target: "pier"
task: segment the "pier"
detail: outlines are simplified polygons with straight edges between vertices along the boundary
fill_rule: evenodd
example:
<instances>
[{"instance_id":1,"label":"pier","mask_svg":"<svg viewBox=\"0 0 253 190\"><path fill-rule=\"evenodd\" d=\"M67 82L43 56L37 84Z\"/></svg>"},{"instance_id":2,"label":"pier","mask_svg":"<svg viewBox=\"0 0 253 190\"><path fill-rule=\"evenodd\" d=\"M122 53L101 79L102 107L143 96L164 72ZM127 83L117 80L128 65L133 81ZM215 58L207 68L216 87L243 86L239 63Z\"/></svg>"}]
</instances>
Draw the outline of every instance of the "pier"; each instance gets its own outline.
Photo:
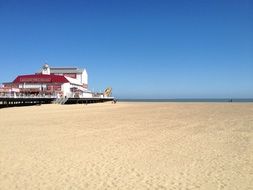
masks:
<instances>
[{"instance_id":1,"label":"pier","mask_svg":"<svg viewBox=\"0 0 253 190\"><path fill-rule=\"evenodd\" d=\"M13 107L24 106L28 106L46 104L53 104L51 103L59 104L63 104L61 105L68 104L82 104L101 103L111 101L115 100L114 99L113 97L104 97L102 98L98 97L86 98L65 98L45 97L0 97L0 108Z\"/></svg>"},{"instance_id":2,"label":"pier","mask_svg":"<svg viewBox=\"0 0 253 190\"><path fill-rule=\"evenodd\" d=\"M7 82L0 85L0 108L10 107L25 106L47 104L83 104L100 103L110 101L116 102L112 95L112 87L107 87L103 93L93 92L88 89L88 74L86 69L82 69L74 67L51 67L47 64L42 66L41 71L31 74L19 75L11 82Z\"/></svg>"}]
</instances>

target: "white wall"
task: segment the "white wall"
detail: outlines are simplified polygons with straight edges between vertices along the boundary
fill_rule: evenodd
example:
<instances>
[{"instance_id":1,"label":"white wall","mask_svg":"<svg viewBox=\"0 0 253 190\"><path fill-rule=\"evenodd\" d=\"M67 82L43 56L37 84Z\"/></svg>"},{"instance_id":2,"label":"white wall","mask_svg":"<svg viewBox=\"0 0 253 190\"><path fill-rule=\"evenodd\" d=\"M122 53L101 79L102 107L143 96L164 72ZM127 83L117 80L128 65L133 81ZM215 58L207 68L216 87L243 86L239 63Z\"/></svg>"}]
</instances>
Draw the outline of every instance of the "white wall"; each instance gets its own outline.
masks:
<instances>
[{"instance_id":1,"label":"white wall","mask_svg":"<svg viewBox=\"0 0 253 190\"><path fill-rule=\"evenodd\" d=\"M92 97L92 93L88 92L84 92L82 96L84 98L91 98Z\"/></svg>"},{"instance_id":2,"label":"white wall","mask_svg":"<svg viewBox=\"0 0 253 190\"><path fill-rule=\"evenodd\" d=\"M70 83L65 83L61 85L61 91L63 92L63 96L71 97L69 96L71 96L70 87Z\"/></svg>"},{"instance_id":3,"label":"white wall","mask_svg":"<svg viewBox=\"0 0 253 190\"><path fill-rule=\"evenodd\" d=\"M82 82L82 75L80 74L76 74L76 78L79 82L80 81L81 84Z\"/></svg>"},{"instance_id":4,"label":"white wall","mask_svg":"<svg viewBox=\"0 0 253 190\"><path fill-rule=\"evenodd\" d=\"M86 70L84 69L83 73L82 74L82 83L89 85L88 84L88 75Z\"/></svg>"},{"instance_id":5,"label":"white wall","mask_svg":"<svg viewBox=\"0 0 253 190\"><path fill-rule=\"evenodd\" d=\"M33 84L27 83L29 84L19 84L19 88L42 88L40 87L46 88L46 84Z\"/></svg>"}]
</instances>

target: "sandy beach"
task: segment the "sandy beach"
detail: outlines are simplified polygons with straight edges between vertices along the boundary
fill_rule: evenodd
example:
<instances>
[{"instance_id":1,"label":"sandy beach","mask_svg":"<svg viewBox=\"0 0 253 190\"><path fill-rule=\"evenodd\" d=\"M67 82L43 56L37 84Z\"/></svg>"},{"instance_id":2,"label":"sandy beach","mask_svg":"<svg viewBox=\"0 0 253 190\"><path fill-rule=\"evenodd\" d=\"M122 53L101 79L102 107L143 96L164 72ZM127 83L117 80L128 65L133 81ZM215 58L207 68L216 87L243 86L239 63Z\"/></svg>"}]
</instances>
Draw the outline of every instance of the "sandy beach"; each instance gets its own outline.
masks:
<instances>
[{"instance_id":1,"label":"sandy beach","mask_svg":"<svg viewBox=\"0 0 253 190\"><path fill-rule=\"evenodd\" d=\"M126 190L135 189L169 189L173 190L208 189L248 190L253 188L253 103L122 103L113 104L109 103L88 105L46 105L0 109L0 189L4 190L21 189L92 189L122 189Z\"/></svg>"}]
</instances>

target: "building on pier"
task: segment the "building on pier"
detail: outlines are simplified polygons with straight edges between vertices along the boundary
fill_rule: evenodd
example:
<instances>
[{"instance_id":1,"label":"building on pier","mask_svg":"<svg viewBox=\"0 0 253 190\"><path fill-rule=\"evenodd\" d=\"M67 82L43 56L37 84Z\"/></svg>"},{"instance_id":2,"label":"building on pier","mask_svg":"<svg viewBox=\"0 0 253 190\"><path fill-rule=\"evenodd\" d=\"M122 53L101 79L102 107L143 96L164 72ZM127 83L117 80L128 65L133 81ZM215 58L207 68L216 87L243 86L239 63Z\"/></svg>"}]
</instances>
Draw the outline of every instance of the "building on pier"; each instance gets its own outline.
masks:
<instances>
[{"instance_id":1,"label":"building on pier","mask_svg":"<svg viewBox=\"0 0 253 190\"><path fill-rule=\"evenodd\" d=\"M86 70L77 68L69 67L49 67L49 65L45 64L40 71L34 74L26 75L20 75L15 78L12 82L8 83L3 83L2 92L8 92L16 94L34 95L38 95L43 96L48 95L60 97L92 97L92 93L88 89L88 75ZM15 92L12 90L15 89Z\"/></svg>"},{"instance_id":2,"label":"building on pier","mask_svg":"<svg viewBox=\"0 0 253 190\"><path fill-rule=\"evenodd\" d=\"M73 67L49 67L48 63L47 65L46 63L42 68L37 74L41 74L48 75L52 74L55 75L63 76L75 79L81 83L85 88L88 88L88 75L86 69L82 69Z\"/></svg>"}]
</instances>

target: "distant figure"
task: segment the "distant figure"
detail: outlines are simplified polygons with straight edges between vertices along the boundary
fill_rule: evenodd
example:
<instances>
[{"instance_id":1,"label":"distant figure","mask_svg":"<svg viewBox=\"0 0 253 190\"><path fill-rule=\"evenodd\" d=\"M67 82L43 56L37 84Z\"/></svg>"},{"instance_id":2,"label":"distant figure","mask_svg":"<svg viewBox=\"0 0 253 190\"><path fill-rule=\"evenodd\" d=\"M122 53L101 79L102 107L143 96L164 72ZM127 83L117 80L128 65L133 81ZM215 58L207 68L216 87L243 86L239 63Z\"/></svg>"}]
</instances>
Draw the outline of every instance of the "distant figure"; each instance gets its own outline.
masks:
<instances>
[{"instance_id":1,"label":"distant figure","mask_svg":"<svg viewBox=\"0 0 253 190\"><path fill-rule=\"evenodd\" d=\"M111 102L114 104L118 103L117 102L117 100L115 99Z\"/></svg>"}]
</instances>

